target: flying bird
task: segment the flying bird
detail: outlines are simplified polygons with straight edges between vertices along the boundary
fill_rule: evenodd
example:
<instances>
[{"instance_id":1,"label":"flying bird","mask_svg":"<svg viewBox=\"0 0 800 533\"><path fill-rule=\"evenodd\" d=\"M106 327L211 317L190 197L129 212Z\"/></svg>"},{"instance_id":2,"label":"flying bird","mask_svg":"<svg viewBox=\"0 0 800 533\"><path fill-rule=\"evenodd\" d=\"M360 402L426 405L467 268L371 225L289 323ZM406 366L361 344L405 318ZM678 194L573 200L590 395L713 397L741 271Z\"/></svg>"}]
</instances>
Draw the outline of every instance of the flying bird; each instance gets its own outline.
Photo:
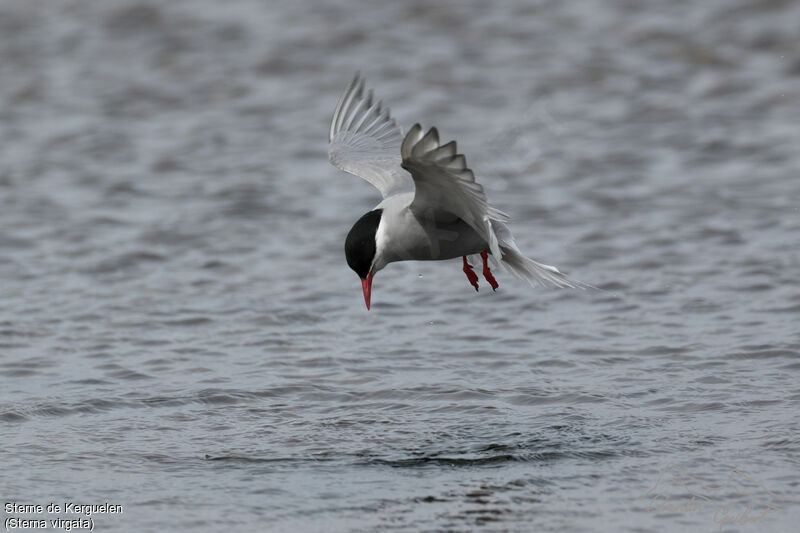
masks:
<instances>
[{"instance_id":1,"label":"flying bird","mask_svg":"<svg viewBox=\"0 0 800 533\"><path fill-rule=\"evenodd\" d=\"M372 90L366 91L364 80L357 73L340 98L333 114L329 134L329 161L340 169L362 178L377 188L384 200L357 220L346 237L345 252L347 263L361 279L366 308L370 308L372 283L375 274L392 262L410 260L444 260L462 257L462 269L471 285L478 291L478 278L467 256L480 256L483 276L494 291L499 287L487 260L490 254L516 276L535 286L586 288L591 286L568 278L555 267L539 263L522 254L508 228L509 216L488 204L484 190L466 164L465 156L459 153L455 141L440 145L438 130L434 127L425 132L418 122L405 135L380 100L374 100Z\"/></svg>"}]
</instances>

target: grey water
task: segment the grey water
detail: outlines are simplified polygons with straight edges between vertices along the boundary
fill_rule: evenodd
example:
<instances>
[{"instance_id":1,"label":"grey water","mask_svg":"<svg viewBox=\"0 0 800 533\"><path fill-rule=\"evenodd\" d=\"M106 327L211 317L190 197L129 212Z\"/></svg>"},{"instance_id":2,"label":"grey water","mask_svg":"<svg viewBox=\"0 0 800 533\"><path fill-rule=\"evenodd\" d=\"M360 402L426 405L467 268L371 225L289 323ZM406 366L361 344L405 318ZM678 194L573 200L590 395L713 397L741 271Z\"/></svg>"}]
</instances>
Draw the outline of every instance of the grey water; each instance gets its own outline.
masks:
<instances>
[{"instance_id":1,"label":"grey water","mask_svg":"<svg viewBox=\"0 0 800 533\"><path fill-rule=\"evenodd\" d=\"M0 495L5 528L25 520L91 518L97 531L796 531L800 513L800 51L797 44L800 3L780 0L422 2L201 0L31 1L0 2ZM358 277L345 264L342 243L352 223L380 200L374 189L327 164L327 128L336 100L357 69L406 129L418 121L439 128L443 141L455 139L495 206L512 215L512 228L522 251L602 291L535 289L498 270L499 291L471 289L458 261L392 264L375 277L371 312L365 310ZM123 513L67 513L68 503L121 505ZM21 512L5 504L44 505L56 502L61 512Z\"/></svg>"}]
</instances>

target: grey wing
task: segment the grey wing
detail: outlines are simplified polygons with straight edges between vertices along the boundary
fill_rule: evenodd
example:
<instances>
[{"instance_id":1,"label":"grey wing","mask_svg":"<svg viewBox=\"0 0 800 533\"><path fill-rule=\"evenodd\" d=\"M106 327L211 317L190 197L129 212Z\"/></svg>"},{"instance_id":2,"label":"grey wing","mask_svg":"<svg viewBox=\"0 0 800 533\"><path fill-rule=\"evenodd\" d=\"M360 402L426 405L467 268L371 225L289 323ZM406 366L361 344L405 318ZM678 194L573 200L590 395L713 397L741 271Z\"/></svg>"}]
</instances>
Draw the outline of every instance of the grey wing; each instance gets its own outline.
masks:
<instances>
[{"instance_id":1,"label":"grey wing","mask_svg":"<svg viewBox=\"0 0 800 533\"><path fill-rule=\"evenodd\" d=\"M413 180L402 170L400 150L403 137L401 129L391 117L389 108L383 106L381 101L374 102L371 90L365 93L363 80L357 72L355 77L345 90L338 103L332 118L329 135L329 159L331 163L342 170L362 178L377 188L384 198L402 192L409 192L414 190Z\"/></svg>"},{"instance_id":2,"label":"grey wing","mask_svg":"<svg viewBox=\"0 0 800 533\"><path fill-rule=\"evenodd\" d=\"M568 278L555 267L537 262L523 255L517 246L511 233L505 223L509 220L507 215L489 205L482 186L476 182L473 172L467 167L465 157L458 153L455 141L440 146L437 129L433 128L423 135L421 127L416 123L405 137L401 148L402 164L411 174L417 191L408 207L423 221L434 219L437 212L445 211L456 215L470 225L489 245L492 255L518 277L535 286L569 287L576 288L595 288L590 285Z\"/></svg>"},{"instance_id":3,"label":"grey wing","mask_svg":"<svg viewBox=\"0 0 800 533\"><path fill-rule=\"evenodd\" d=\"M454 214L466 222L488 243L492 255L499 260L502 256L500 245L492 221L507 222L510 217L489 205L483 187L476 181L473 173L466 165L466 159L462 154L458 154L455 140L440 146L437 128L431 128L424 136L420 124L415 124L406 135L401 147L402 165L411 174L416 191L409 208L422 220L431 220L435 212L444 211Z\"/></svg>"}]
</instances>

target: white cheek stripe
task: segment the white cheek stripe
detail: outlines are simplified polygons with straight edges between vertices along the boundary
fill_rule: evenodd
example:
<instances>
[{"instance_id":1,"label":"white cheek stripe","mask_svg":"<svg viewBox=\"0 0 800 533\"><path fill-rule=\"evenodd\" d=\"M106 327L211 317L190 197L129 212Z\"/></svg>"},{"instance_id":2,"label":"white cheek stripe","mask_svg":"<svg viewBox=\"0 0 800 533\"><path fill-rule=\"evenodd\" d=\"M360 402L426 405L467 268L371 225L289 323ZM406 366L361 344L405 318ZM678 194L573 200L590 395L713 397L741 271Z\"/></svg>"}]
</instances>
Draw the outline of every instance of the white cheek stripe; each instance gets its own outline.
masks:
<instances>
[{"instance_id":1,"label":"white cheek stripe","mask_svg":"<svg viewBox=\"0 0 800 533\"><path fill-rule=\"evenodd\" d=\"M376 243L376 251L372 266L376 271L382 269L386 264L384 260L384 252L386 248L388 240L388 235L386 231L383 217L382 217L375 235Z\"/></svg>"}]
</instances>

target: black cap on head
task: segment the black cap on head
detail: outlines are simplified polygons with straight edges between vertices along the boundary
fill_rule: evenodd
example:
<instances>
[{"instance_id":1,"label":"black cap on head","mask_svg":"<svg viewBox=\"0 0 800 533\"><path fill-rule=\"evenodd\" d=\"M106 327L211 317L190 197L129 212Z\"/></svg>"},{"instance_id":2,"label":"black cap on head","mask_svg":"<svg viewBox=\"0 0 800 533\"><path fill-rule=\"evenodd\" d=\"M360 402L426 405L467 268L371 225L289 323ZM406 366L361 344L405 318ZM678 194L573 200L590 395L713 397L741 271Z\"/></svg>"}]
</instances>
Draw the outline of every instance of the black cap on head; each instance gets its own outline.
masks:
<instances>
[{"instance_id":1,"label":"black cap on head","mask_svg":"<svg viewBox=\"0 0 800 533\"><path fill-rule=\"evenodd\" d=\"M378 209L369 212L362 216L353 226L347 236L345 243L345 252L347 262L351 269L357 273L361 279L366 279L368 275L376 253L376 234L380 221L383 209Z\"/></svg>"}]
</instances>

